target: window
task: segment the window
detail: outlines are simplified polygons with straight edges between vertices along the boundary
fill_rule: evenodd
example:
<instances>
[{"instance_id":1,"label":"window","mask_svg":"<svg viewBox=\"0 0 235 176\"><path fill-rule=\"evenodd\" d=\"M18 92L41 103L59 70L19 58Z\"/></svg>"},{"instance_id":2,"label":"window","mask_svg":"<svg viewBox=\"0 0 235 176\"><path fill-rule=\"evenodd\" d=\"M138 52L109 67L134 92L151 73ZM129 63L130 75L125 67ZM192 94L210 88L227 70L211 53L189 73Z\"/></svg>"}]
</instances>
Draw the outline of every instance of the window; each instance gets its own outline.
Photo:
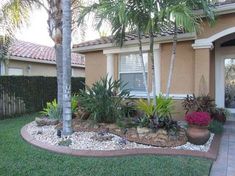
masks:
<instances>
[{"instance_id":1,"label":"window","mask_svg":"<svg viewBox=\"0 0 235 176\"><path fill-rule=\"evenodd\" d=\"M9 68L8 71L8 75L16 75L14 76L19 75L23 75L23 69L17 68Z\"/></svg>"},{"instance_id":2,"label":"window","mask_svg":"<svg viewBox=\"0 0 235 176\"><path fill-rule=\"evenodd\" d=\"M126 55L121 55L119 65L119 77L122 82L127 83L126 88L130 89L132 91L142 92L146 92L143 81L143 74L141 60L139 56L139 54L124 54ZM146 74L147 76L148 66L148 55L149 54L145 53L143 55Z\"/></svg>"}]
</instances>

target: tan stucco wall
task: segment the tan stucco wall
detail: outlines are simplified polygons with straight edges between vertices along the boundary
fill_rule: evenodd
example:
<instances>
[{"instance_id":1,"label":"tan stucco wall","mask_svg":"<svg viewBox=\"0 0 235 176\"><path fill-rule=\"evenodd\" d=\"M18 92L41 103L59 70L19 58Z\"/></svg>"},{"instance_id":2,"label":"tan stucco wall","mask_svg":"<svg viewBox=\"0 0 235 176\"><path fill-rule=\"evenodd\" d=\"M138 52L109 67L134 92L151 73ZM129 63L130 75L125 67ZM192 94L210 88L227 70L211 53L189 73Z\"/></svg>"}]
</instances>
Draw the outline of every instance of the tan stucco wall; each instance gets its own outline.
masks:
<instances>
[{"instance_id":1,"label":"tan stucco wall","mask_svg":"<svg viewBox=\"0 0 235 176\"><path fill-rule=\"evenodd\" d=\"M184 120L185 112L185 111L182 106L182 104L183 100L173 100L173 103L174 109L172 113L172 116L174 120Z\"/></svg>"},{"instance_id":2,"label":"tan stucco wall","mask_svg":"<svg viewBox=\"0 0 235 176\"><path fill-rule=\"evenodd\" d=\"M99 51L95 52L85 53L86 61L86 70L85 68L86 83L88 86L92 86L91 85L102 77L106 76L106 72L107 68L106 66L107 64L106 57L103 53L102 51Z\"/></svg>"},{"instance_id":3,"label":"tan stucco wall","mask_svg":"<svg viewBox=\"0 0 235 176\"><path fill-rule=\"evenodd\" d=\"M215 98L215 50L214 48L211 52L210 59L210 91L209 93L211 97Z\"/></svg>"},{"instance_id":4,"label":"tan stucco wall","mask_svg":"<svg viewBox=\"0 0 235 176\"><path fill-rule=\"evenodd\" d=\"M210 49L206 48L204 49L199 49L195 50L195 80L194 93L197 95L205 95L209 93L210 89L210 53Z\"/></svg>"},{"instance_id":5,"label":"tan stucco wall","mask_svg":"<svg viewBox=\"0 0 235 176\"><path fill-rule=\"evenodd\" d=\"M211 36L228 28L233 27L234 27L235 23L235 13L231 13L233 14L228 14L219 16L217 17L215 25L211 26L207 23L209 22L204 21L202 25L202 29L200 33L198 35L198 39L202 38L206 38Z\"/></svg>"},{"instance_id":6,"label":"tan stucco wall","mask_svg":"<svg viewBox=\"0 0 235 176\"><path fill-rule=\"evenodd\" d=\"M192 46L193 41L189 41L185 42L178 42L177 46L176 57L174 68L172 83L171 90L169 91L173 94L188 94L193 93L194 89L194 58L194 50ZM165 94L168 77L171 57L172 49L172 44L168 43L166 44L161 44L161 91Z\"/></svg>"},{"instance_id":7,"label":"tan stucco wall","mask_svg":"<svg viewBox=\"0 0 235 176\"><path fill-rule=\"evenodd\" d=\"M18 68L23 70L23 75L28 76L56 76L56 65L52 64L37 63L31 62L21 61L15 60L11 60L11 58L7 64L7 68ZM85 69L83 68L72 67L73 71L74 77L84 77L85 75ZM6 74L8 74L8 69L6 69ZM30 72L29 70L28 68L30 68Z\"/></svg>"}]
</instances>

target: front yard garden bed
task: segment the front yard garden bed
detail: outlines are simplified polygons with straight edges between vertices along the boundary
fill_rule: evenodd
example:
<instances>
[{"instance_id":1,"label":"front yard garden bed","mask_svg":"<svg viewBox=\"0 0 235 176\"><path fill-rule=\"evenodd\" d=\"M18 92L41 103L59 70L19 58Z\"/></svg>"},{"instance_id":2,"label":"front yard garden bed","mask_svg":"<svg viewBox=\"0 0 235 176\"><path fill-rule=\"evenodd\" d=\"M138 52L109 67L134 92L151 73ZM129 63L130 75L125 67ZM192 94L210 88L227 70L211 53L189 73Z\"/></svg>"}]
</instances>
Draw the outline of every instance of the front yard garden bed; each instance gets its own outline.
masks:
<instances>
[{"instance_id":1,"label":"front yard garden bed","mask_svg":"<svg viewBox=\"0 0 235 176\"><path fill-rule=\"evenodd\" d=\"M96 127L97 129L92 132L90 131L85 131L75 132L70 136L61 138L57 136L57 130L58 126L53 125L49 126L37 126L36 122L32 122L23 127L21 133L24 139L32 144L42 148L47 149L51 151L73 155L82 156L117 156L128 155L145 154L184 155L189 155L209 158L211 159L215 159L217 155L219 142L219 136L212 134L208 142L204 145L194 145L188 142L186 144L175 147L156 147L148 145L145 145L134 142L129 141L126 139L116 135L109 132L99 131L98 125Z\"/></svg>"}]
</instances>

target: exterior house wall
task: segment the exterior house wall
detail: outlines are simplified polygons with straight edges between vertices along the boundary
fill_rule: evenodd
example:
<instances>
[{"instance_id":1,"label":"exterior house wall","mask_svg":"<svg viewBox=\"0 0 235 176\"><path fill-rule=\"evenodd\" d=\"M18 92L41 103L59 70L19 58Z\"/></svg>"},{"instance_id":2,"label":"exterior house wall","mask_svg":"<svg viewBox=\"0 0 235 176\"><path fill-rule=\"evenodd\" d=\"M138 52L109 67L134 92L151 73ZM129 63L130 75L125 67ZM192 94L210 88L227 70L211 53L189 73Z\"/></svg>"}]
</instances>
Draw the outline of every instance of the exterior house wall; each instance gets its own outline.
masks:
<instances>
[{"instance_id":1,"label":"exterior house wall","mask_svg":"<svg viewBox=\"0 0 235 176\"><path fill-rule=\"evenodd\" d=\"M188 41L182 41L177 43L176 59L175 62L172 83L170 94L194 94L198 95L201 93L210 94L210 96L215 97L215 49L210 48L206 46L200 48L192 47L195 41L192 40ZM85 53L86 57L86 74L87 80L88 85L94 82L106 74L106 56L101 51L97 52L89 52ZM231 14L221 15L217 17L217 20L215 25L211 27L206 21L203 22L201 31L196 38L199 39L207 38L228 28L234 27L235 21L235 13ZM172 51L172 43L160 43L161 72L161 92L165 93L166 89L169 71L171 57ZM185 111L183 110L182 103L182 99L174 100L175 112L172 116L176 119L183 119ZM117 79L118 77L118 59L120 56L119 54L115 54L114 59L114 78ZM148 84L151 88L151 63L149 58L148 75Z\"/></svg>"},{"instance_id":2,"label":"exterior house wall","mask_svg":"<svg viewBox=\"0 0 235 176\"><path fill-rule=\"evenodd\" d=\"M211 97L215 98L215 50L214 48L211 52L210 59L210 88L209 92Z\"/></svg>"},{"instance_id":3,"label":"exterior house wall","mask_svg":"<svg viewBox=\"0 0 235 176\"><path fill-rule=\"evenodd\" d=\"M85 54L86 60L86 66L87 66L85 70L86 82L87 85L90 86L95 82L101 78L102 77L106 76L107 65L106 56L107 55L104 55L102 51L96 51L98 52L93 52L87 53Z\"/></svg>"},{"instance_id":4,"label":"exterior house wall","mask_svg":"<svg viewBox=\"0 0 235 176\"><path fill-rule=\"evenodd\" d=\"M176 57L173 74L172 84L170 92L172 94L190 94L194 92L194 63L195 65L194 58L194 51L192 47L192 45L193 41L188 41L186 42L178 42L177 45ZM166 91L166 89L169 71L171 57L172 51L172 46L171 42L166 44L161 44L161 90L164 94Z\"/></svg>"},{"instance_id":5,"label":"exterior house wall","mask_svg":"<svg viewBox=\"0 0 235 176\"><path fill-rule=\"evenodd\" d=\"M15 68L22 69L23 71L23 75L28 76L56 76L56 65L54 64L52 64L38 63L22 61L14 60L10 59L8 63L7 64L6 74L8 74L8 69L11 68ZM85 74L83 73L85 72L84 68L82 68L72 67L73 71L73 76L76 77L84 77Z\"/></svg>"},{"instance_id":6,"label":"exterior house wall","mask_svg":"<svg viewBox=\"0 0 235 176\"><path fill-rule=\"evenodd\" d=\"M197 38L199 39L203 38L207 38L211 36L228 28L233 27L234 27L235 21L235 13L231 13L231 14L222 15L217 17L215 25L211 26L207 23L209 22L204 21L202 25L202 29L200 33L199 33Z\"/></svg>"}]
</instances>

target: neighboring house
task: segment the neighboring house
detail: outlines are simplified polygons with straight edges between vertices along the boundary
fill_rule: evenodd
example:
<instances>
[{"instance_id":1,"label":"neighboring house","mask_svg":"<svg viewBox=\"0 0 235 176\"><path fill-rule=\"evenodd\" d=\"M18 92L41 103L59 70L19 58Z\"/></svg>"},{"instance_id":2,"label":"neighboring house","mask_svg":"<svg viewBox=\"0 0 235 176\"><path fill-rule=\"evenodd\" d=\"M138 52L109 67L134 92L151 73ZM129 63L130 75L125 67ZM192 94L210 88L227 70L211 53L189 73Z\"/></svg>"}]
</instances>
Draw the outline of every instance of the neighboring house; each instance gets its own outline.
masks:
<instances>
[{"instance_id":1,"label":"neighboring house","mask_svg":"<svg viewBox=\"0 0 235 176\"><path fill-rule=\"evenodd\" d=\"M3 75L14 75L35 76L56 76L56 68L55 53L54 48L31 43L30 42L16 41L10 46L9 53L9 59L5 61L5 63L2 62L0 72ZM85 57L82 55L74 53L72 53L72 76L75 77L85 77Z\"/></svg>"},{"instance_id":2,"label":"neighboring house","mask_svg":"<svg viewBox=\"0 0 235 176\"><path fill-rule=\"evenodd\" d=\"M176 111L183 112L181 104L182 100L188 94L194 94L198 95L201 93L208 94L215 98L216 104L220 107L228 108L235 113L235 2L227 1L216 6L217 21L215 26L210 27L205 20L202 25L202 32L198 33L187 33L179 32L178 36L177 53L173 76L171 91L171 96L175 99ZM128 83L128 87L132 89L132 93L137 97L144 97L146 94L143 83L142 71L138 54L138 41L136 35L127 35L124 46L120 48L114 45L111 37L104 37L99 39L78 44L73 46L73 51L84 54L86 58L86 83L90 85L107 74L115 79L119 78L123 81ZM166 26L160 33L156 34L154 46L154 61L155 67L156 89L157 93L165 93L172 50L172 29ZM144 59L148 77L148 84L151 85L151 66L149 56L149 40L148 36L143 36L143 41ZM199 10L195 13L201 13Z\"/></svg>"}]
</instances>

